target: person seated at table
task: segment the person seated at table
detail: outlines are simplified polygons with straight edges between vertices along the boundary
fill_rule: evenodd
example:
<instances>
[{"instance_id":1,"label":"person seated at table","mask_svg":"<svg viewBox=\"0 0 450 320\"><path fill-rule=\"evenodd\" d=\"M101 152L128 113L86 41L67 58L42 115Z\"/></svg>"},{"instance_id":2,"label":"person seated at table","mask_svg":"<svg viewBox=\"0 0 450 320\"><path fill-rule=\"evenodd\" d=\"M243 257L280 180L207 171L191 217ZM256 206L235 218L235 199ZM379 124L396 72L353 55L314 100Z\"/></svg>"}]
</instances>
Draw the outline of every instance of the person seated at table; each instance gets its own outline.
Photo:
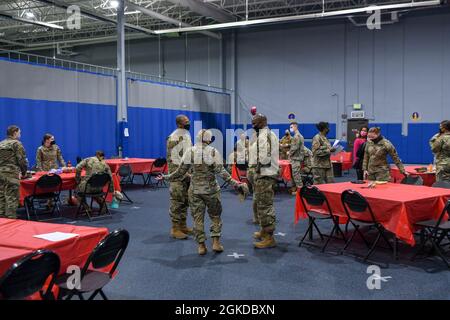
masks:
<instances>
[{"instance_id":1,"label":"person seated at table","mask_svg":"<svg viewBox=\"0 0 450 320\"><path fill-rule=\"evenodd\" d=\"M363 164L364 178L373 181L390 181L390 168L387 160L387 156L390 155L395 164L406 178L407 174L395 148L392 143L381 135L381 129L378 127L371 127L368 132L368 137L365 149Z\"/></svg>"},{"instance_id":2,"label":"person seated at table","mask_svg":"<svg viewBox=\"0 0 450 320\"><path fill-rule=\"evenodd\" d=\"M430 139L430 143L431 149L435 156L436 170L436 181L443 181L450 182L450 120L445 120L440 123L440 128L439 132Z\"/></svg>"},{"instance_id":3,"label":"person seated at table","mask_svg":"<svg viewBox=\"0 0 450 320\"><path fill-rule=\"evenodd\" d=\"M285 134L281 139L279 145L280 146L279 149L280 159L283 160L287 160L288 158L288 153L290 149L291 139L291 135L289 130L287 130L286 129Z\"/></svg>"},{"instance_id":4,"label":"person seated at table","mask_svg":"<svg viewBox=\"0 0 450 320\"><path fill-rule=\"evenodd\" d=\"M75 177L77 184L76 193L78 201L85 207L85 209L89 210L89 207L86 202L86 198L78 193L85 193L83 192L92 193L101 193L102 189L96 189L88 188L86 191L86 184L89 179L95 174L107 173L110 176L111 180L109 187L109 192L114 193L114 195L118 194L119 192L114 191L114 187L111 170L108 164L104 161L105 157L104 152L98 149L95 156L87 158L78 163L76 167L76 177ZM103 201L100 197L94 197L93 199L101 206ZM85 171L85 176L81 178L81 174L84 169ZM106 210L106 206L102 206L102 213Z\"/></svg>"},{"instance_id":5,"label":"person seated at table","mask_svg":"<svg viewBox=\"0 0 450 320\"><path fill-rule=\"evenodd\" d=\"M368 128L364 126L359 130L359 134L357 134L357 137L354 142L353 149L353 167L356 171L358 180L363 180L364 178L364 173L362 169L362 167L364 156L365 147L366 145Z\"/></svg>"},{"instance_id":6,"label":"person seated at table","mask_svg":"<svg viewBox=\"0 0 450 320\"><path fill-rule=\"evenodd\" d=\"M56 144L54 136L48 133L44 135L42 141L42 145L37 149L36 156L36 167L37 171L49 171L52 169L59 169L58 162L61 167L65 167L66 164L62 156L61 150Z\"/></svg>"},{"instance_id":7,"label":"person seated at table","mask_svg":"<svg viewBox=\"0 0 450 320\"><path fill-rule=\"evenodd\" d=\"M319 122L316 126L319 132L319 133L314 136L312 142L313 164L314 185L315 184L334 183L334 179L333 168L331 160L331 153L336 151L336 149L332 147L329 141L326 137L330 130L328 122Z\"/></svg>"},{"instance_id":8,"label":"person seated at table","mask_svg":"<svg viewBox=\"0 0 450 320\"><path fill-rule=\"evenodd\" d=\"M20 128L14 125L12 125L7 128L7 138L0 142L0 218L5 218L16 219L16 211L18 207L20 195L19 194L20 178L25 176L27 171L28 163L25 150L21 142L20 143L21 132Z\"/></svg>"}]
</instances>

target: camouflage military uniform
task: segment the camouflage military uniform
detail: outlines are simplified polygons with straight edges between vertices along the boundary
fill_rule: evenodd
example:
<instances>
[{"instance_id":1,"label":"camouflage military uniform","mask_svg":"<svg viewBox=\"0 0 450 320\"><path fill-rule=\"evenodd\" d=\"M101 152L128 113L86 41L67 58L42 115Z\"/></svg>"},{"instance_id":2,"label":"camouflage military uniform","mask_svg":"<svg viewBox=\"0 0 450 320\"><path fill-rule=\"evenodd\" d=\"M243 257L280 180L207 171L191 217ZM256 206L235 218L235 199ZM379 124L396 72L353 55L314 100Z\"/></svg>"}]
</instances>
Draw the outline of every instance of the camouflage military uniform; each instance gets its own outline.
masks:
<instances>
[{"instance_id":1,"label":"camouflage military uniform","mask_svg":"<svg viewBox=\"0 0 450 320\"><path fill-rule=\"evenodd\" d=\"M376 141L372 141L368 140L366 145L364 159L362 169L368 172L368 180L375 181L390 181L390 169L389 165L387 161L387 155L390 155L395 163L402 173L406 172L405 171L404 167L399 157L395 148L390 141L382 137Z\"/></svg>"},{"instance_id":2,"label":"camouflage military uniform","mask_svg":"<svg viewBox=\"0 0 450 320\"><path fill-rule=\"evenodd\" d=\"M304 146L303 147L303 166L301 170L302 172L307 174L311 172L312 171L313 161L312 163L313 155L311 151L311 150Z\"/></svg>"},{"instance_id":3,"label":"camouflage military uniform","mask_svg":"<svg viewBox=\"0 0 450 320\"><path fill-rule=\"evenodd\" d=\"M314 179L314 184L334 183L334 177L332 164L330 156L331 156L331 150L332 148L330 143L326 137L320 133L318 133L313 137L312 144L312 152L313 156L312 160L312 164Z\"/></svg>"},{"instance_id":4,"label":"camouflage military uniform","mask_svg":"<svg viewBox=\"0 0 450 320\"><path fill-rule=\"evenodd\" d=\"M20 174L25 175L28 167L25 150L21 142L15 139L8 138L0 142L0 218L16 218L16 213L19 203L19 188L20 184L19 179Z\"/></svg>"},{"instance_id":5,"label":"camouflage military uniform","mask_svg":"<svg viewBox=\"0 0 450 320\"><path fill-rule=\"evenodd\" d=\"M256 208L258 220L262 229L268 233L272 234L276 226L276 216L273 204L274 194L274 188L279 171L278 157L279 149L278 140L275 134L267 127L259 130L258 139L250 146L250 165L255 166L254 183L254 205Z\"/></svg>"},{"instance_id":6,"label":"camouflage military uniform","mask_svg":"<svg viewBox=\"0 0 450 320\"><path fill-rule=\"evenodd\" d=\"M111 178L111 182L109 186L109 191L113 193L114 189L112 180L112 176L110 168L106 162L96 157L92 157L82 160L76 167L76 175L77 187L76 192L79 193L79 192L84 193L85 191L87 181L95 174L103 173L107 173ZM102 192L102 189L97 189L87 188L86 192L91 193ZM81 175L83 168L85 171L85 176L81 177Z\"/></svg>"},{"instance_id":7,"label":"camouflage military uniform","mask_svg":"<svg viewBox=\"0 0 450 320\"><path fill-rule=\"evenodd\" d=\"M304 139L302 135L297 131L291 141L289 153L289 159L291 163L293 181L296 187L302 187L303 183L302 182L301 173L302 163L304 156L303 151L304 143Z\"/></svg>"},{"instance_id":8,"label":"camouflage military uniform","mask_svg":"<svg viewBox=\"0 0 450 320\"><path fill-rule=\"evenodd\" d=\"M62 168L66 166L65 162L62 156L60 148L56 145L52 145L49 147L41 146L37 149L36 156L36 169L39 171L49 171L52 169L58 169L58 161Z\"/></svg>"},{"instance_id":9,"label":"camouflage military uniform","mask_svg":"<svg viewBox=\"0 0 450 320\"><path fill-rule=\"evenodd\" d=\"M220 188L215 176L220 175L224 180L233 186L237 186L238 182L232 179L230 175L223 166L220 153L214 148L205 143L197 143L186 152L183 157L180 165L176 171L163 177L171 182L185 176L188 171L192 169L192 175L189 190L189 204L194 221L194 230L195 238L198 243L204 243L206 239L204 228L204 220L206 208L208 209L208 214L211 220L210 233L211 237L221 237L222 222L221 220L222 206L221 201Z\"/></svg>"},{"instance_id":10,"label":"camouflage military uniform","mask_svg":"<svg viewBox=\"0 0 450 320\"><path fill-rule=\"evenodd\" d=\"M187 213L189 205L188 192L190 181L189 175L186 174L176 179L171 179L169 191L170 193L170 205L169 214L173 225L182 227L186 225ZM168 173L170 174L176 171L181 163L182 158L185 152L192 147L191 137L188 130L177 128L167 139L166 148L166 155L168 163Z\"/></svg>"},{"instance_id":11,"label":"camouflage military uniform","mask_svg":"<svg viewBox=\"0 0 450 320\"><path fill-rule=\"evenodd\" d=\"M280 145L280 159L285 160L289 159L288 158L288 153L290 149L291 140L291 136L289 135L284 135L282 139L281 139L279 143Z\"/></svg>"},{"instance_id":12,"label":"camouflage military uniform","mask_svg":"<svg viewBox=\"0 0 450 320\"><path fill-rule=\"evenodd\" d=\"M248 163L248 155L249 149L248 151L249 146L249 142L246 140L238 140L236 144L236 163L239 164L243 164Z\"/></svg>"},{"instance_id":13,"label":"camouflage military uniform","mask_svg":"<svg viewBox=\"0 0 450 320\"><path fill-rule=\"evenodd\" d=\"M435 154L436 164L436 181L445 181L450 182L450 133L447 133L442 134L433 136L430 141L430 145L433 153Z\"/></svg>"}]
</instances>

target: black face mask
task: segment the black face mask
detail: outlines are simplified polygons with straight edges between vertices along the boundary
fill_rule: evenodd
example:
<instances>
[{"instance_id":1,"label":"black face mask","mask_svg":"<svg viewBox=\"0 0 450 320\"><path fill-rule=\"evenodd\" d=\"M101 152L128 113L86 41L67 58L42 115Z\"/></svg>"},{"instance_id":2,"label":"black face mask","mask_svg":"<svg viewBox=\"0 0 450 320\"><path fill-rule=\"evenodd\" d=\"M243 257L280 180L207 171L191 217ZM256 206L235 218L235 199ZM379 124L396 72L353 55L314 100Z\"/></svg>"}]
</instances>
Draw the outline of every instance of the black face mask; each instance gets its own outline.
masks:
<instances>
[{"instance_id":1,"label":"black face mask","mask_svg":"<svg viewBox=\"0 0 450 320\"><path fill-rule=\"evenodd\" d=\"M50 145L55 145L56 143L56 141L51 141Z\"/></svg>"},{"instance_id":2,"label":"black face mask","mask_svg":"<svg viewBox=\"0 0 450 320\"><path fill-rule=\"evenodd\" d=\"M189 131L190 128L190 124L186 124L185 126L184 124L184 129Z\"/></svg>"},{"instance_id":3,"label":"black face mask","mask_svg":"<svg viewBox=\"0 0 450 320\"><path fill-rule=\"evenodd\" d=\"M257 132L259 132L260 128L258 126L254 125L253 124L253 129Z\"/></svg>"}]
</instances>

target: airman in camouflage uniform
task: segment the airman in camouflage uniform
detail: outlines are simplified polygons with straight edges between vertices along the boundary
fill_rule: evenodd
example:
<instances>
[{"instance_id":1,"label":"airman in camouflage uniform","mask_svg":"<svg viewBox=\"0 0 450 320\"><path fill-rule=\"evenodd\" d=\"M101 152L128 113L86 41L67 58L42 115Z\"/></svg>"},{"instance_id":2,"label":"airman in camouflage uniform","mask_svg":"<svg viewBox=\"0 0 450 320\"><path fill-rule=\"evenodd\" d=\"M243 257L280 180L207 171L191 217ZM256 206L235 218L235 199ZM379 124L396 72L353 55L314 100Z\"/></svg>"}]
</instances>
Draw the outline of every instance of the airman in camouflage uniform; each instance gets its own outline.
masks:
<instances>
[{"instance_id":1,"label":"airman in camouflage uniform","mask_svg":"<svg viewBox=\"0 0 450 320\"><path fill-rule=\"evenodd\" d=\"M7 138L0 142L0 218L16 218L16 213L19 203L19 197L20 175L24 176L27 170L28 164L24 147L20 141L20 129L16 126L10 126L7 130Z\"/></svg>"},{"instance_id":2,"label":"airman in camouflage uniform","mask_svg":"<svg viewBox=\"0 0 450 320\"><path fill-rule=\"evenodd\" d=\"M246 137L245 133L241 134L240 138L236 143L236 163L239 164L244 164L248 163L249 142Z\"/></svg>"},{"instance_id":3,"label":"airman in camouflage uniform","mask_svg":"<svg viewBox=\"0 0 450 320\"><path fill-rule=\"evenodd\" d=\"M290 149L291 140L291 136L289 130L287 130L286 129L285 134L281 139L279 143L280 147L280 159L283 160L287 160L288 158L288 153Z\"/></svg>"},{"instance_id":4,"label":"airman in camouflage uniform","mask_svg":"<svg viewBox=\"0 0 450 320\"><path fill-rule=\"evenodd\" d=\"M269 128L267 124L267 119L265 115L258 113L253 117L252 122L253 129L257 132L257 137L255 142L251 145L249 162L251 166L255 166L254 183L254 200L257 213L257 217L261 227L260 231L254 233L254 238L261 241L253 243L256 248L270 248L277 245L273 236L276 225L276 216L273 204L274 194L274 187L276 183L279 172L279 166L278 162L279 158L279 142L277 136Z\"/></svg>"},{"instance_id":5,"label":"airman in camouflage uniform","mask_svg":"<svg viewBox=\"0 0 450 320\"><path fill-rule=\"evenodd\" d=\"M87 158L78 163L76 167L76 175L75 179L77 183L77 187L76 192L77 197L86 210L90 209L89 208L86 202L86 199L83 195L84 192L91 193L98 193L102 192L102 188L98 189L94 189L89 187L86 190L86 184L89 179L95 174L107 173L110 177L109 192L113 193L114 189L111 170L108 164L104 160L104 155L103 151L97 151L96 156ZM98 197L92 198L99 204L103 213L106 209L102 199ZM85 172L85 176L80 176L84 168Z\"/></svg>"},{"instance_id":6,"label":"airman in camouflage uniform","mask_svg":"<svg viewBox=\"0 0 450 320\"><path fill-rule=\"evenodd\" d=\"M208 209L208 214L211 220L211 224L210 233L213 240L213 251L221 253L224 249L220 242L222 223L221 218L222 208L219 183L218 185L215 175L220 175L224 181L235 187L248 190L246 184L233 180L230 175L223 166L223 161L219 151L210 145L212 138L212 131L201 129L197 137L197 143L186 152L183 157L180 165L176 171L170 174L161 177L170 181L181 178L192 168L192 172L191 183L189 189L189 204L194 220L194 230L195 238L198 243L198 253L202 255L206 254L207 250L205 243L206 239L204 228L205 209Z\"/></svg>"},{"instance_id":7,"label":"airman in camouflage uniform","mask_svg":"<svg viewBox=\"0 0 450 320\"><path fill-rule=\"evenodd\" d=\"M436 168L436 181L443 181L450 182L450 121L447 120L440 123L440 132L431 138L430 142L431 150L435 154Z\"/></svg>"},{"instance_id":8,"label":"airman in camouflage uniform","mask_svg":"<svg viewBox=\"0 0 450 320\"><path fill-rule=\"evenodd\" d=\"M185 175L176 179L171 179L169 188L170 196L170 204L169 213L172 225L170 235L176 239L185 239L192 233L192 229L187 227L187 214L189 206L188 193L190 182L190 176L188 172ZM176 118L177 129L167 138L166 148L166 155L168 163L168 173L170 174L176 171L181 163L182 157L192 146L191 136L189 132L190 124L189 118L184 115L178 115Z\"/></svg>"},{"instance_id":9,"label":"airman in camouflage uniform","mask_svg":"<svg viewBox=\"0 0 450 320\"><path fill-rule=\"evenodd\" d=\"M292 178L295 185L292 191L292 194L296 194L296 189L303 186L301 174L302 170L302 163L304 156L303 151L304 143L304 139L298 130L298 126L297 122L293 122L290 126L290 130L294 135L291 140L289 154L289 159L291 164L292 172Z\"/></svg>"},{"instance_id":10,"label":"airman in camouflage uniform","mask_svg":"<svg viewBox=\"0 0 450 320\"><path fill-rule=\"evenodd\" d=\"M42 144L37 150L36 155L36 167L37 171L49 171L52 169L58 169L58 161L61 167L65 167L66 164L62 156L60 148L56 144L54 138L51 134L46 134L43 139Z\"/></svg>"},{"instance_id":11,"label":"airman in camouflage uniform","mask_svg":"<svg viewBox=\"0 0 450 320\"><path fill-rule=\"evenodd\" d=\"M249 163L247 171L247 178L253 192L255 188L255 182L254 180L256 172L256 165L254 164ZM254 192L252 201L253 219L253 224L259 225L260 224L257 212L257 209ZM253 144L256 142L256 132L253 133L249 143L249 154L252 149Z\"/></svg>"},{"instance_id":12,"label":"airman in camouflage uniform","mask_svg":"<svg viewBox=\"0 0 450 320\"><path fill-rule=\"evenodd\" d=\"M384 138L380 133L381 129L377 127L374 127L369 130L368 139L366 146L362 169L363 169L368 180L373 181L390 181L390 167L387 161L387 157L389 154L403 175L406 175L405 169L399 157L395 148L390 141Z\"/></svg>"},{"instance_id":13,"label":"airman in camouflage uniform","mask_svg":"<svg viewBox=\"0 0 450 320\"><path fill-rule=\"evenodd\" d=\"M303 160L303 164L302 173L307 174L311 173L312 171L313 164L312 159L313 159L313 155L311 150L304 146L303 147L303 153L304 157Z\"/></svg>"},{"instance_id":14,"label":"airman in camouflage uniform","mask_svg":"<svg viewBox=\"0 0 450 320\"><path fill-rule=\"evenodd\" d=\"M331 159L331 153L335 151L326 137L329 131L329 126L327 122L319 122L316 127L320 132L314 136L312 142L312 150L313 157L312 161L314 180L314 184L334 183L334 178L333 169Z\"/></svg>"}]
</instances>

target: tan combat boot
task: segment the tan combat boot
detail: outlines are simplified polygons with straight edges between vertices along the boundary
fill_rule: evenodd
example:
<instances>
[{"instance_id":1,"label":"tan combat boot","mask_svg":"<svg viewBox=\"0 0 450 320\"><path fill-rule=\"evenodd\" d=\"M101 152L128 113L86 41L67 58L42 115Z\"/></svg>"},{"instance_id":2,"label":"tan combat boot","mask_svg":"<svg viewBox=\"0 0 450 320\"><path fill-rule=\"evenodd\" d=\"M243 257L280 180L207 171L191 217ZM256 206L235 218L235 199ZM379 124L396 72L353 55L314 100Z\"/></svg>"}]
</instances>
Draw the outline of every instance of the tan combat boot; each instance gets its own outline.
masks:
<instances>
[{"instance_id":1,"label":"tan combat boot","mask_svg":"<svg viewBox=\"0 0 450 320\"><path fill-rule=\"evenodd\" d=\"M186 239L187 239L188 236L183 232L181 230L179 225L177 224L173 224L172 228L170 233L173 238L181 240Z\"/></svg>"},{"instance_id":2,"label":"tan combat boot","mask_svg":"<svg viewBox=\"0 0 450 320\"><path fill-rule=\"evenodd\" d=\"M186 222L182 222L180 225L180 228L181 232L182 232L187 235L192 235L193 233L193 229L188 227L187 228Z\"/></svg>"},{"instance_id":3,"label":"tan combat boot","mask_svg":"<svg viewBox=\"0 0 450 320\"><path fill-rule=\"evenodd\" d=\"M254 239L261 240L264 235L264 231L262 228L261 230L253 233L253 235Z\"/></svg>"},{"instance_id":4,"label":"tan combat boot","mask_svg":"<svg viewBox=\"0 0 450 320\"><path fill-rule=\"evenodd\" d=\"M276 246L276 243L272 233L267 233L265 231L260 242L255 242L254 244L255 248L262 249L268 248L272 248Z\"/></svg>"},{"instance_id":5,"label":"tan combat boot","mask_svg":"<svg viewBox=\"0 0 450 320\"><path fill-rule=\"evenodd\" d=\"M213 239L213 251L217 252L218 253L223 252L224 250L224 249L220 242L220 237L215 237L211 238Z\"/></svg>"},{"instance_id":6,"label":"tan combat boot","mask_svg":"<svg viewBox=\"0 0 450 320\"><path fill-rule=\"evenodd\" d=\"M202 242L198 244L198 254L201 255L205 255L207 252L207 248L204 242Z\"/></svg>"}]
</instances>

